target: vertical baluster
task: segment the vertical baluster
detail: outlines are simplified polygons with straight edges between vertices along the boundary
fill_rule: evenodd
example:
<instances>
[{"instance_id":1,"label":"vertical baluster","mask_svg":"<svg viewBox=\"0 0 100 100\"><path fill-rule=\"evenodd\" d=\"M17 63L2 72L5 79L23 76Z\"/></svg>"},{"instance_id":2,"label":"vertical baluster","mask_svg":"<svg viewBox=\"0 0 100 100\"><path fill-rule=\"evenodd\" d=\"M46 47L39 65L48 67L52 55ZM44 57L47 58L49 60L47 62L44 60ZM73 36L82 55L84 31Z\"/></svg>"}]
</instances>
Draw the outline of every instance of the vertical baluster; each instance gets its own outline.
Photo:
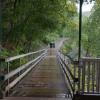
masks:
<instances>
[{"instance_id":1,"label":"vertical baluster","mask_svg":"<svg viewBox=\"0 0 100 100\"><path fill-rule=\"evenodd\" d=\"M80 67L80 89L82 93L82 79L83 67L83 60L81 60Z\"/></svg>"},{"instance_id":2,"label":"vertical baluster","mask_svg":"<svg viewBox=\"0 0 100 100\"><path fill-rule=\"evenodd\" d=\"M94 94L95 84L95 62L93 60L92 65L92 91Z\"/></svg>"},{"instance_id":3,"label":"vertical baluster","mask_svg":"<svg viewBox=\"0 0 100 100\"><path fill-rule=\"evenodd\" d=\"M78 70L78 80L79 78L78 83L78 92L80 92L80 80L81 70L80 66L81 68L81 60L79 61Z\"/></svg>"},{"instance_id":4,"label":"vertical baluster","mask_svg":"<svg viewBox=\"0 0 100 100\"><path fill-rule=\"evenodd\" d=\"M76 79L76 73L77 61L74 61L74 76ZM74 94L76 91L75 92L76 89L76 81L74 79Z\"/></svg>"},{"instance_id":5,"label":"vertical baluster","mask_svg":"<svg viewBox=\"0 0 100 100\"><path fill-rule=\"evenodd\" d=\"M90 92L94 92L92 90L92 64L93 60L90 60Z\"/></svg>"},{"instance_id":6,"label":"vertical baluster","mask_svg":"<svg viewBox=\"0 0 100 100\"><path fill-rule=\"evenodd\" d=\"M87 66L87 73L88 71L87 76L87 92L90 92L90 61L88 59Z\"/></svg>"},{"instance_id":7,"label":"vertical baluster","mask_svg":"<svg viewBox=\"0 0 100 100\"><path fill-rule=\"evenodd\" d=\"M97 84L96 86L97 90L96 88L97 91L95 92L99 93L100 91L100 71L99 60L96 61L97 67L97 80L96 78L97 82L96 84Z\"/></svg>"},{"instance_id":8,"label":"vertical baluster","mask_svg":"<svg viewBox=\"0 0 100 100\"><path fill-rule=\"evenodd\" d=\"M10 66L9 68L10 64L11 63L7 62L7 72L8 74L10 70ZM8 78L7 83L7 85L9 85L9 81L10 82ZM9 90L6 92L8 92L7 94L9 97Z\"/></svg>"},{"instance_id":9,"label":"vertical baluster","mask_svg":"<svg viewBox=\"0 0 100 100\"><path fill-rule=\"evenodd\" d=\"M98 60L99 72L99 94L100 92L100 59Z\"/></svg>"},{"instance_id":10,"label":"vertical baluster","mask_svg":"<svg viewBox=\"0 0 100 100\"><path fill-rule=\"evenodd\" d=\"M96 72L95 73L96 77L95 75L96 79L96 88L95 92L97 92L97 87L98 89L97 84L98 83L97 80L98 76L97 78L98 74L97 76L98 71L97 64L95 61L95 68Z\"/></svg>"},{"instance_id":11,"label":"vertical baluster","mask_svg":"<svg viewBox=\"0 0 100 100\"><path fill-rule=\"evenodd\" d=\"M98 64L99 70L98 77L99 75L99 91L98 91L100 94L100 60L98 60Z\"/></svg>"},{"instance_id":12,"label":"vertical baluster","mask_svg":"<svg viewBox=\"0 0 100 100\"><path fill-rule=\"evenodd\" d=\"M19 58L19 66L21 66L21 58ZM19 68L19 77L21 74L21 72Z\"/></svg>"},{"instance_id":13,"label":"vertical baluster","mask_svg":"<svg viewBox=\"0 0 100 100\"><path fill-rule=\"evenodd\" d=\"M82 61L82 93L86 92L85 91L85 73L86 75L85 70L86 65L85 61Z\"/></svg>"},{"instance_id":14,"label":"vertical baluster","mask_svg":"<svg viewBox=\"0 0 100 100\"><path fill-rule=\"evenodd\" d=\"M78 75L78 80L79 78L78 83L78 91L81 92L82 87L81 83L82 85L82 58L79 62Z\"/></svg>"}]
</instances>

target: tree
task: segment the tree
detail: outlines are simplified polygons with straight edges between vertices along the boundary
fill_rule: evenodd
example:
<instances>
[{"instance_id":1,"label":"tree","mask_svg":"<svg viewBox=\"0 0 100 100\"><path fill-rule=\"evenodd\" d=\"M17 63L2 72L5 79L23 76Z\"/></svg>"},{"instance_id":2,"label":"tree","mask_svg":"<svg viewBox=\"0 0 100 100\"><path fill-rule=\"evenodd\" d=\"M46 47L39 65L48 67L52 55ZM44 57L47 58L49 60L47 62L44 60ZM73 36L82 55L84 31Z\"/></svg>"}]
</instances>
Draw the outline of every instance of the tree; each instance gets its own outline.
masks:
<instances>
[{"instance_id":1,"label":"tree","mask_svg":"<svg viewBox=\"0 0 100 100\"><path fill-rule=\"evenodd\" d=\"M72 19L72 18L76 12L76 8L74 3L72 2L67 2L70 0L4 0L3 5L2 24L3 36L3 40L2 44L3 48L4 48L10 51L16 51L16 49L18 54L20 51L27 52L28 52L33 49L32 48L34 43L34 41L41 40L41 41L49 34L54 33L54 34L61 29L65 22L67 27L68 24L67 21Z\"/></svg>"},{"instance_id":2,"label":"tree","mask_svg":"<svg viewBox=\"0 0 100 100\"><path fill-rule=\"evenodd\" d=\"M94 11L90 14L92 15L90 16L85 24L84 31L84 36L85 36L83 40L83 45L86 51L87 51L86 54L87 55L96 56L100 56L100 19L99 21L100 17L100 5L99 7L100 3L98 3L98 0L97 1L92 11Z\"/></svg>"}]
</instances>

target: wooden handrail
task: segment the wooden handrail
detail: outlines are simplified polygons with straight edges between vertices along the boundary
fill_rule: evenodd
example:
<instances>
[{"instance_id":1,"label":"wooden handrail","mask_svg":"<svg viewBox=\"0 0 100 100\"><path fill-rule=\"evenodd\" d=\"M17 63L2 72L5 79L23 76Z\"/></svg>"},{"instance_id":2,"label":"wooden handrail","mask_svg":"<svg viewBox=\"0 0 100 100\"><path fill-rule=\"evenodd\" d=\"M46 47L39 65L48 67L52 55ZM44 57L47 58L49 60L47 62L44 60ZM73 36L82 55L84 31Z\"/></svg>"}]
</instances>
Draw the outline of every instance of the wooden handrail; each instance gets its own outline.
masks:
<instances>
[{"instance_id":1,"label":"wooden handrail","mask_svg":"<svg viewBox=\"0 0 100 100\"><path fill-rule=\"evenodd\" d=\"M80 59L79 64L80 65L79 69L80 73L81 73L79 77L80 83L80 88L79 92L86 93L99 93L100 95L100 58L94 58L88 57L84 57Z\"/></svg>"},{"instance_id":2,"label":"wooden handrail","mask_svg":"<svg viewBox=\"0 0 100 100\"><path fill-rule=\"evenodd\" d=\"M62 67L64 74L66 82L67 85L70 91L69 90L71 97L73 97L74 91L74 84L73 86L75 79L74 75L69 68L70 66L66 64L65 59L65 55L64 57L63 53L61 56L59 51L58 54L58 59ZM63 55L64 59L63 60L62 56ZM67 58L67 60L68 60L68 59Z\"/></svg>"},{"instance_id":3,"label":"wooden handrail","mask_svg":"<svg viewBox=\"0 0 100 100\"><path fill-rule=\"evenodd\" d=\"M16 56L7 58L6 57L5 62L9 62L20 58L28 56L34 54L45 51L47 49L41 49L43 50L39 50L35 52L31 52L29 53Z\"/></svg>"},{"instance_id":4,"label":"wooden handrail","mask_svg":"<svg viewBox=\"0 0 100 100\"><path fill-rule=\"evenodd\" d=\"M36 61L46 53L44 53L42 54L36 58L21 66L16 69L5 75L5 81L15 75L20 71L21 71L26 68L32 63Z\"/></svg>"},{"instance_id":5,"label":"wooden handrail","mask_svg":"<svg viewBox=\"0 0 100 100\"><path fill-rule=\"evenodd\" d=\"M92 61L95 60L93 61L100 60L100 58L96 58L88 57L82 57L81 60L90 60Z\"/></svg>"},{"instance_id":6,"label":"wooden handrail","mask_svg":"<svg viewBox=\"0 0 100 100\"><path fill-rule=\"evenodd\" d=\"M27 73L39 63L42 59L42 56L43 58L45 53L44 53L36 59L39 59L30 67L22 74L9 84L6 86L5 91L6 93L8 91L18 83ZM34 59L34 61L35 61L35 60Z\"/></svg>"},{"instance_id":7,"label":"wooden handrail","mask_svg":"<svg viewBox=\"0 0 100 100\"><path fill-rule=\"evenodd\" d=\"M4 80L3 83L7 83L7 85L3 87L6 89L4 89L6 94L8 92L9 95L9 90L17 84L28 72L32 70L32 68L33 68L46 56L48 48L40 50L39 50L35 52L31 52L29 53L16 56L7 58L0 59L1 63L2 61L6 63L7 63L7 71L8 73L4 75L2 76L4 76ZM10 70L10 63L11 63L15 60L25 57L30 56L34 54L36 54L39 53L39 55L35 58L31 57L31 58L27 63L23 65L19 65L19 67L11 71ZM20 76L16 77L13 79L13 75L14 76L18 74ZM13 80L10 81L11 77Z\"/></svg>"}]
</instances>

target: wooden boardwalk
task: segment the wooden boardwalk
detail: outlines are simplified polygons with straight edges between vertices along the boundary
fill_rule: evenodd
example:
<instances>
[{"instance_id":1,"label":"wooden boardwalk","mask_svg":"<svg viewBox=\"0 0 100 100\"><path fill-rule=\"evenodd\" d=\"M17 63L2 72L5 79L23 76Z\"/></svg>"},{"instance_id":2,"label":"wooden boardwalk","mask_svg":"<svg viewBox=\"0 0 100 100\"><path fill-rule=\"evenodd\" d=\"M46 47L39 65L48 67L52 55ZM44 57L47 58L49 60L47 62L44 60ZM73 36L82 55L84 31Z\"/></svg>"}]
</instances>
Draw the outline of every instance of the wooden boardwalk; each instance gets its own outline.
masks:
<instances>
[{"instance_id":1,"label":"wooden boardwalk","mask_svg":"<svg viewBox=\"0 0 100 100\"><path fill-rule=\"evenodd\" d=\"M9 97L5 98L5 100L23 100L21 99L26 100L66 100L66 97L68 93L64 78L63 73L62 73L60 65L59 65L56 57L56 53L55 49L50 49L52 50L49 50L47 55L45 59L40 62L31 72L16 85L12 90L11 95L10 93Z\"/></svg>"}]
</instances>

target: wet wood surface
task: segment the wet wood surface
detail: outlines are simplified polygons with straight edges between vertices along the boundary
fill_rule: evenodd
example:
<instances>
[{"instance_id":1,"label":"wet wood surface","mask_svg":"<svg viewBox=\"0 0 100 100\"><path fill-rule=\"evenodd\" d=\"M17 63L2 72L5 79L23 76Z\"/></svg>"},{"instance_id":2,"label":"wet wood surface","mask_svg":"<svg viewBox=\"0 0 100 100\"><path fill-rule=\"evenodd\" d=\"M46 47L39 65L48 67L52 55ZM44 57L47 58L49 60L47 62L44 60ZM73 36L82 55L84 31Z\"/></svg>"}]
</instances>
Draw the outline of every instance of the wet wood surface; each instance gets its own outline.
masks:
<instances>
[{"instance_id":1,"label":"wet wood surface","mask_svg":"<svg viewBox=\"0 0 100 100\"><path fill-rule=\"evenodd\" d=\"M66 98L68 99L64 98L55 98L45 97L47 98L39 97L34 97L36 98L32 97L15 97L17 98L13 97L9 97L2 100L72 100L70 99Z\"/></svg>"},{"instance_id":2,"label":"wet wood surface","mask_svg":"<svg viewBox=\"0 0 100 100\"><path fill-rule=\"evenodd\" d=\"M61 68L58 62L56 57L56 53L55 49L52 49L48 51L47 57L38 64L28 75L24 78L13 88L11 93L10 94L8 98L5 98L5 100L23 100L21 99L26 100L66 100L66 97L68 93L64 78Z\"/></svg>"}]
</instances>

